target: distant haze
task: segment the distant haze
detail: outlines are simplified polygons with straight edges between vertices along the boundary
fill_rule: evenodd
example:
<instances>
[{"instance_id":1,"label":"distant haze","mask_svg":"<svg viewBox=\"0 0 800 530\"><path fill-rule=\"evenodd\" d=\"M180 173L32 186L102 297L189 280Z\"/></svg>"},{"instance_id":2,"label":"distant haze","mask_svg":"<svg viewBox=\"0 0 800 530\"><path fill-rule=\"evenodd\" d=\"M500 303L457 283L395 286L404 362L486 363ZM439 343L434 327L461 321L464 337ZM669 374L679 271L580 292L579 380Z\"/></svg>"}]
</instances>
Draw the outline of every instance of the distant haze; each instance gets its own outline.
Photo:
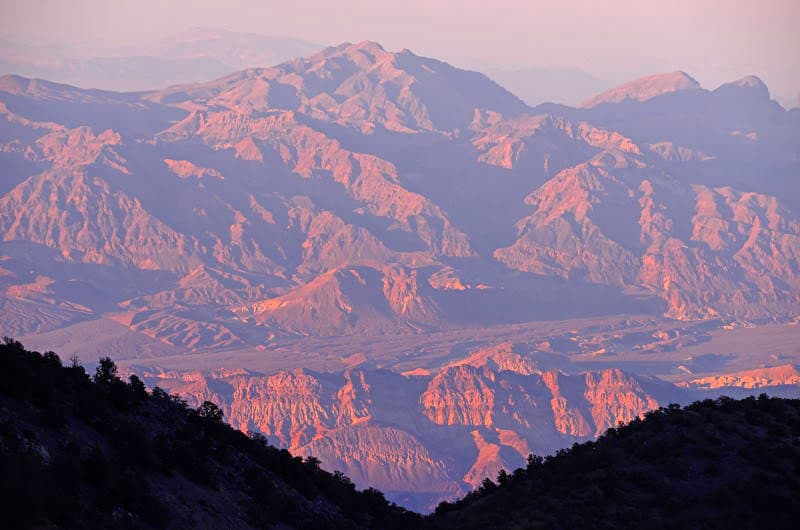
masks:
<instances>
[{"instance_id":1,"label":"distant haze","mask_svg":"<svg viewBox=\"0 0 800 530\"><path fill-rule=\"evenodd\" d=\"M403 2L344 0L309 0L302 2L229 0L223 3L216 0L175 0L168 2L148 0L118 0L111 2L92 0L2 0L0 30L4 39L31 44L46 44L60 50L68 48L96 58L115 54L123 46L133 51L164 37L196 26L217 27L234 31L283 36L325 45L374 39L390 49L409 48L419 54L440 58L460 66L484 70L575 69L584 72L574 79L602 79L610 85L644 75L681 69L695 76L704 86L712 87L750 73L760 76L784 105L796 106L800 88L800 40L795 26L800 18L800 3L792 0L742 1L709 0L664 2L616 0L609 1L565 0L557 2L522 0L483 1L471 0L446 1L410 0Z\"/></svg>"}]
</instances>

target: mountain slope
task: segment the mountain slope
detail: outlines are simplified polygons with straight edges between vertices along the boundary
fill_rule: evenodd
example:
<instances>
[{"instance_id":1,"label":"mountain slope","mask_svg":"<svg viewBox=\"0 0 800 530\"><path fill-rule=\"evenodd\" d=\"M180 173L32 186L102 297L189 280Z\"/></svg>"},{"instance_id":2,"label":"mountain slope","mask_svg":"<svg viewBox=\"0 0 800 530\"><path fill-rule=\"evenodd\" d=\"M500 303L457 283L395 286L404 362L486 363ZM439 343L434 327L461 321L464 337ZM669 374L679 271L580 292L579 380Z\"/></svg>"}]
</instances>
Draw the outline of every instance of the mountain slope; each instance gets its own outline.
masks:
<instances>
[{"instance_id":1,"label":"mountain slope","mask_svg":"<svg viewBox=\"0 0 800 530\"><path fill-rule=\"evenodd\" d=\"M265 326L296 333L318 336L364 332L375 333L386 332L403 327L412 329L431 328L440 323L441 311L432 294L433 289L422 284L415 270L389 266L378 268L365 265L331 269L307 284L280 297L256 302L247 307L235 309L241 317Z\"/></svg>"},{"instance_id":2,"label":"mountain slope","mask_svg":"<svg viewBox=\"0 0 800 530\"><path fill-rule=\"evenodd\" d=\"M434 528L618 528L623 527L678 528L687 526L709 528L791 528L800 514L795 499L800 492L799 470L800 401L769 398L765 395L740 401L723 398L695 403L683 409L675 406L651 412L643 419L609 431L597 441L575 446L547 459L531 458L526 468L499 477L499 486L488 480L477 492L454 504L441 504L430 525Z\"/></svg>"},{"instance_id":3,"label":"mountain slope","mask_svg":"<svg viewBox=\"0 0 800 530\"><path fill-rule=\"evenodd\" d=\"M376 42L366 41L355 44L347 43L326 49L307 58L293 60L271 68L251 69L205 84L175 87L149 94L147 100L173 103L190 99L193 105L232 110L244 114L278 108L294 110L315 119L355 128L369 135L378 127L397 132L439 131L453 133L468 126L476 109L489 109L505 114L519 113L527 108L523 102L482 74L459 69L443 62L418 56L407 50L395 53L387 51Z\"/></svg>"},{"instance_id":4,"label":"mountain slope","mask_svg":"<svg viewBox=\"0 0 800 530\"><path fill-rule=\"evenodd\" d=\"M666 315L680 319L700 318L722 314L735 314L747 319L797 306L800 284L794 266L800 256L800 227L793 212L779 205L778 198L755 193L742 193L727 187L687 186L649 166L637 156L607 150L606 155L562 171L525 198L535 212L517 223L519 238L512 246L495 250L495 257L512 268L543 275L584 278L589 282L623 286L638 285L659 294L666 303ZM695 213L687 220L687 212Z\"/></svg>"},{"instance_id":5,"label":"mountain slope","mask_svg":"<svg viewBox=\"0 0 800 530\"><path fill-rule=\"evenodd\" d=\"M674 92L700 89L700 84L685 72L677 71L671 73L644 77L614 88L596 96L582 104L582 108L589 108L604 104L614 104L629 100L643 102L658 96Z\"/></svg>"},{"instance_id":6,"label":"mountain slope","mask_svg":"<svg viewBox=\"0 0 800 530\"><path fill-rule=\"evenodd\" d=\"M0 485L4 522L12 527L56 526L62 528L121 526L128 528L310 528L401 528L418 518L387 503L378 491L357 492L348 478L320 470L316 461L299 459L266 444L263 438L250 438L222 423L220 411L209 402L194 411L179 399L157 390L147 393L140 380L132 377L129 384L117 379L113 362L101 363L93 382L79 365L64 367L53 352L44 355L24 350L19 343L7 340L0 348L0 464L3 470Z\"/></svg>"}]
</instances>

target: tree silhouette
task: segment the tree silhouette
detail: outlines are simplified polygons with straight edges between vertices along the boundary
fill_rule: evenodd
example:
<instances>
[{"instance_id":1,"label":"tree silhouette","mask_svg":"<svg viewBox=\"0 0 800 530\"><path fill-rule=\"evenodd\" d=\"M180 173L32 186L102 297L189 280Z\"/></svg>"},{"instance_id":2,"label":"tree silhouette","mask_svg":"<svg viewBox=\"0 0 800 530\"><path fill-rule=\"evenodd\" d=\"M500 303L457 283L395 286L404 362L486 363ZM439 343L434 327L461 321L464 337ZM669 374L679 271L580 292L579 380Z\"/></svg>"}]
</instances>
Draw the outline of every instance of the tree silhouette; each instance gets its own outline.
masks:
<instances>
[{"instance_id":1,"label":"tree silhouette","mask_svg":"<svg viewBox=\"0 0 800 530\"><path fill-rule=\"evenodd\" d=\"M141 379L137 375L133 374L129 376L129 384L132 392L136 399L140 401L147 398L147 393L145 385Z\"/></svg>"},{"instance_id":2,"label":"tree silhouette","mask_svg":"<svg viewBox=\"0 0 800 530\"><path fill-rule=\"evenodd\" d=\"M529 471L537 468L543 465L544 461L543 457L530 453L527 458L527 468Z\"/></svg>"},{"instance_id":3,"label":"tree silhouette","mask_svg":"<svg viewBox=\"0 0 800 530\"><path fill-rule=\"evenodd\" d=\"M96 384L105 384L109 385L119 380L117 373L117 368L114 362L108 357L101 357L93 379Z\"/></svg>"},{"instance_id":4,"label":"tree silhouette","mask_svg":"<svg viewBox=\"0 0 800 530\"><path fill-rule=\"evenodd\" d=\"M222 410L218 406L212 402L208 401L205 401L198 407L197 412L200 417L214 422L222 422L224 414Z\"/></svg>"},{"instance_id":5,"label":"tree silhouette","mask_svg":"<svg viewBox=\"0 0 800 530\"><path fill-rule=\"evenodd\" d=\"M319 469L321 464L321 461L317 458L313 456L310 455L305 458L305 462L313 468L315 469Z\"/></svg>"},{"instance_id":6,"label":"tree silhouette","mask_svg":"<svg viewBox=\"0 0 800 530\"><path fill-rule=\"evenodd\" d=\"M503 485L507 484L510 480L511 476L505 469L501 469L498 474L497 478L497 482L499 485Z\"/></svg>"},{"instance_id":7,"label":"tree silhouette","mask_svg":"<svg viewBox=\"0 0 800 530\"><path fill-rule=\"evenodd\" d=\"M479 491L483 493L487 493L496 489L497 486L490 478L486 477L481 483L480 488L479 486Z\"/></svg>"}]
</instances>

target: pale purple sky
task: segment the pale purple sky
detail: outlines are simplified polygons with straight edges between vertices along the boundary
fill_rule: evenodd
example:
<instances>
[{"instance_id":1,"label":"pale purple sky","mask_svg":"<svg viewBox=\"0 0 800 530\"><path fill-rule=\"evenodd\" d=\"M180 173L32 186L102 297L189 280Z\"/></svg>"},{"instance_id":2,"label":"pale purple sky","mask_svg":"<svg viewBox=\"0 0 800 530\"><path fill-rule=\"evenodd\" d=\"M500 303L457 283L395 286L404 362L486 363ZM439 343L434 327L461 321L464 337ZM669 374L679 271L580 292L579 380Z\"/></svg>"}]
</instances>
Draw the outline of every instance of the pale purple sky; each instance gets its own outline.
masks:
<instances>
[{"instance_id":1,"label":"pale purple sky","mask_svg":"<svg viewBox=\"0 0 800 530\"><path fill-rule=\"evenodd\" d=\"M195 26L207 26L272 35L293 37L323 44L334 44L344 41L376 40L392 51L408 47L419 54L444 59L460 66L514 68L529 66L576 66L607 79L620 80L645 74L680 69L687 70L708 87L751 73L761 76L773 89L784 92L783 97L800 95L800 1L796 0L638 0L570 0L550 1L528 0L403 0L391 2L376 0L250 0L0 0L0 34L16 40L41 41L59 45L83 43L101 50L154 39Z\"/></svg>"}]
</instances>

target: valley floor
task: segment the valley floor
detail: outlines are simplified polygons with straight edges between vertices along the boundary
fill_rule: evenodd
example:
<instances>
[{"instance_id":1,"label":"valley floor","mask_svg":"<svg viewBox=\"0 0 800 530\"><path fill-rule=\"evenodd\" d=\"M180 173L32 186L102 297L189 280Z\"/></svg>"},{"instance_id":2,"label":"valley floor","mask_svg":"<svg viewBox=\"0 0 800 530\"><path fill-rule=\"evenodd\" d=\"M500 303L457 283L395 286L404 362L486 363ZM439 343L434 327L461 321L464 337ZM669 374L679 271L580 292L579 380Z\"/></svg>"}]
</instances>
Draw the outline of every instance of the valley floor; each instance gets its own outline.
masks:
<instances>
[{"instance_id":1,"label":"valley floor","mask_svg":"<svg viewBox=\"0 0 800 530\"><path fill-rule=\"evenodd\" d=\"M89 364L103 354L111 355L122 367L147 366L173 370L209 370L239 368L261 372L300 368L321 371L337 371L358 366L365 368L384 368L399 372L418 369L433 370L474 350L505 342L514 343L539 354L550 367L568 370L579 370L615 367L642 375L650 375L673 381L708 375L800 362L800 326L797 322L756 324L718 320L695 322L681 322L647 315L618 316L465 328L427 333L389 335L283 339L248 348L189 352L151 338L109 319L82 322L59 330L19 337L25 344L42 351L50 349L78 356Z\"/></svg>"}]
</instances>

